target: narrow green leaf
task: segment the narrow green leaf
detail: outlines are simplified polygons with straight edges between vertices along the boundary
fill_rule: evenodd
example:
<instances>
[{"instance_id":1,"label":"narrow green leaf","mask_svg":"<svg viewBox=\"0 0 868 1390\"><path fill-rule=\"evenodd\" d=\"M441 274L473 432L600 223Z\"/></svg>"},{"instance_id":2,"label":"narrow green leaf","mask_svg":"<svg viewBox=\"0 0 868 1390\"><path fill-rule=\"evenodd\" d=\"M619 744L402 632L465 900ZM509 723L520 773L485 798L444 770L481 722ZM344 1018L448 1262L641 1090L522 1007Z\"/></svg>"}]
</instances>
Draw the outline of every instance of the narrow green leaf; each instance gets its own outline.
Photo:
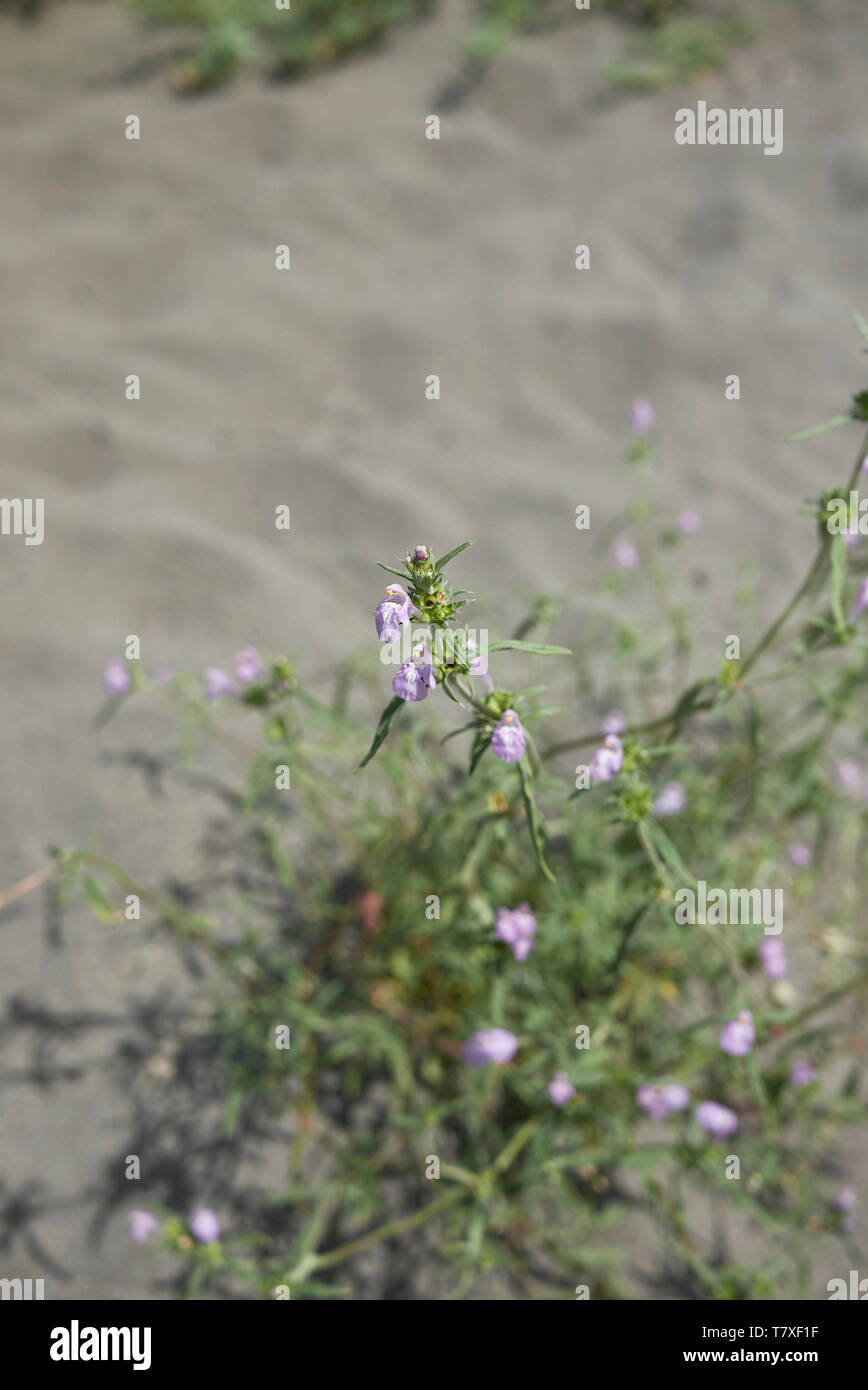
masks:
<instances>
[{"instance_id":1,"label":"narrow green leaf","mask_svg":"<svg viewBox=\"0 0 868 1390\"><path fill-rule=\"evenodd\" d=\"M494 652L506 650L512 650L541 655L572 655L571 650L564 647L535 643L531 643L513 639L505 639L489 643L489 651Z\"/></svg>"},{"instance_id":2,"label":"narrow green leaf","mask_svg":"<svg viewBox=\"0 0 868 1390\"><path fill-rule=\"evenodd\" d=\"M486 733L480 732L477 736L472 747L471 757L468 776L473 774L480 760L491 743L491 732Z\"/></svg>"},{"instance_id":3,"label":"narrow green leaf","mask_svg":"<svg viewBox=\"0 0 868 1390\"><path fill-rule=\"evenodd\" d=\"M853 417L849 414L842 414L832 418L818 425L790 435L785 438L785 443L796 442L816 437L842 425L851 422Z\"/></svg>"},{"instance_id":4,"label":"narrow green leaf","mask_svg":"<svg viewBox=\"0 0 868 1390\"><path fill-rule=\"evenodd\" d=\"M459 554L465 550L471 545L470 540L461 544L450 551L444 556L437 561L437 566L438 570L442 570L445 566L448 563Z\"/></svg>"},{"instance_id":5,"label":"narrow green leaf","mask_svg":"<svg viewBox=\"0 0 868 1390\"><path fill-rule=\"evenodd\" d=\"M830 606L839 632L844 626L843 597L846 575L847 559L845 542L842 535L836 535L832 541L830 549L831 582L830 589Z\"/></svg>"},{"instance_id":6,"label":"narrow green leaf","mask_svg":"<svg viewBox=\"0 0 868 1390\"><path fill-rule=\"evenodd\" d=\"M683 883L696 890L697 886L697 881L695 877L685 865L671 839L656 819L648 818L643 823L643 827L663 861Z\"/></svg>"},{"instance_id":7,"label":"narrow green leaf","mask_svg":"<svg viewBox=\"0 0 868 1390\"><path fill-rule=\"evenodd\" d=\"M556 881L545 859L544 848L544 827L535 800L533 789L533 776L526 754L517 764L530 835L538 864L545 877L552 882Z\"/></svg>"},{"instance_id":8,"label":"narrow green leaf","mask_svg":"<svg viewBox=\"0 0 868 1390\"><path fill-rule=\"evenodd\" d=\"M477 722L475 719L446 734L440 741L442 744L461 734L477 727Z\"/></svg>"},{"instance_id":9,"label":"narrow green leaf","mask_svg":"<svg viewBox=\"0 0 868 1390\"><path fill-rule=\"evenodd\" d=\"M406 581L410 579L410 577L406 572L380 562L376 562L380 568L401 578Z\"/></svg>"},{"instance_id":10,"label":"narrow green leaf","mask_svg":"<svg viewBox=\"0 0 868 1390\"><path fill-rule=\"evenodd\" d=\"M382 714L369 751L356 770L359 771L363 768L373 759L386 737L393 719L405 703L400 697L394 696L384 710Z\"/></svg>"},{"instance_id":11,"label":"narrow green leaf","mask_svg":"<svg viewBox=\"0 0 868 1390\"><path fill-rule=\"evenodd\" d=\"M118 914L101 889L92 877L85 875L82 879L82 889L85 899L100 922L107 923L114 921Z\"/></svg>"}]
</instances>

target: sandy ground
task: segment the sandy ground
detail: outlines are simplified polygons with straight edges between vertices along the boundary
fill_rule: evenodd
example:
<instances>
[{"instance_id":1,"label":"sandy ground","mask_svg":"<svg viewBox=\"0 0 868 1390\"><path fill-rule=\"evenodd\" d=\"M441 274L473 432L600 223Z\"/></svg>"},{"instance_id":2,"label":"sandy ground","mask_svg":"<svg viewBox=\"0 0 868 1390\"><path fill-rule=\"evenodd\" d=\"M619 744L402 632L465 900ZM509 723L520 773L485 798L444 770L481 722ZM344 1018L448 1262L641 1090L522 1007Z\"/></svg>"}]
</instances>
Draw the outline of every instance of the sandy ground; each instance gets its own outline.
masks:
<instances>
[{"instance_id":1,"label":"sandy ground","mask_svg":"<svg viewBox=\"0 0 868 1390\"><path fill-rule=\"evenodd\" d=\"M165 58L186 42L176 31L151 31L110 3L61 5L35 26L0 18L0 259L0 434L5 495L45 498L45 544L0 537L5 597L0 733L3 888L41 865L46 844L92 844L150 878L187 865L195 836L184 797L147 798L138 776L98 752L146 740L147 724L129 717L98 739L90 727L103 665L129 632L141 636L146 661L222 665L247 642L292 653L311 671L369 637L379 558L388 560L422 537L442 549L472 537L463 579L482 593L501 575L499 611L510 614L543 587L566 596L572 630L594 562L573 523L579 501L604 525L623 498L616 470L633 396L655 401L663 450L654 499L663 511L692 505L703 515L701 562L709 577L705 626L717 638L740 559L754 559L769 610L801 570L810 523L792 519L800 502L843 473L851 445L839 435L794 448L782 436L837 412L866 381L850 313L868 309L865 250L868 179L864 6L829 0L813 16L781 8L775 34L736 54L727 74L639 100L601 101L598 71L615 49L610 22L584 12L560 32L520 40L462 101L449 100L464 6L396 35L382 51L293 87L247 81L213 96L183 101L171 93ZM107 1181L132 1206L118 1177L134 1117L116 1048L150 998L168 1032L189 991L173 955L73 912L60 934L35 896L0 916L1 1275L48 1276L51 1297L161 1297L150 1256L131 1253L121 1206L95 1222ZM702 98L712 104L784 107L784 152L676 147L674 110ZM274 531L276 504L292 506L291 533ZM724 376L741 376L742 400L724 400ZM290 244L292 270L274 270L276 244ZM429 112L442 116L440 142L423 138ZM127 374L141 376L142 400L124 400ZM573 268L578 242L591 246L591 270ZM128 114L141 117L141 141L123 138ZM425 378L440 375L442 399L425 400ZM162 1136L167 1156L188 1130Z\"/></svg>"}]
</instances>

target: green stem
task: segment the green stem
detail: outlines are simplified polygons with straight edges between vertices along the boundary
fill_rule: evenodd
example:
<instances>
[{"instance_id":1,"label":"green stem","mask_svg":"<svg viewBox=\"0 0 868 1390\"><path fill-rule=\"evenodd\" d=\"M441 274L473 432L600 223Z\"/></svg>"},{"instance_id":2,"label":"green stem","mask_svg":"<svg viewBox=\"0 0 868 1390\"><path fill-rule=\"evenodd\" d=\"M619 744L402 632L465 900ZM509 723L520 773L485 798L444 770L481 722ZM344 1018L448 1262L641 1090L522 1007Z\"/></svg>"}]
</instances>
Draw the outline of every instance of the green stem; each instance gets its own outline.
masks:
<instances>
[{"instance_id":1,"label":"green stem","mask_svg":"<svg viewBox=\"0 0 868 1390\"><path fill-rule=\"evenodd\" d=\"M540 1122L537 1118L528 1121L520 1128L481 1176L470 1181L472 1175L462 1170L463 1185L448 1192L411 1215L390 1221L370 1232L323 1254L307 1253L292 1272L287 1282L300 1282L311 1272L332 1267L386 1239L405 1234L417 1228L434 1216L463 1202L469 1194L482 1188L494 1178L507 1169L531 1137Z\"/></svg>"},{"instance_id":2,"label":"green stem","mask_svg":"<svg viewBox=\"0 0 868 1390\"><path fill-rule=\"evenodd\" d=\"M804 580L781 614L777 617L745 659L741 667L740 676L741 682L757 661L773 643L779 632L815 585L828 562L828 546L823 541ZM650 722L628 727L625 734L636 735L654 731L676 722L679 717L686 719L697 713L711 708L715 701L715 695L696 701L686 709L681 708L683 701L667 714ZM601 736L598 730L552 746L543 751L544 758L599 741ZM868 432L866 432L845 490L847 494L855 487L868 447ZM698 684L712 684L713 677ZM838 417L842 423L851 417Z\"/></svg>"}]
</instances>

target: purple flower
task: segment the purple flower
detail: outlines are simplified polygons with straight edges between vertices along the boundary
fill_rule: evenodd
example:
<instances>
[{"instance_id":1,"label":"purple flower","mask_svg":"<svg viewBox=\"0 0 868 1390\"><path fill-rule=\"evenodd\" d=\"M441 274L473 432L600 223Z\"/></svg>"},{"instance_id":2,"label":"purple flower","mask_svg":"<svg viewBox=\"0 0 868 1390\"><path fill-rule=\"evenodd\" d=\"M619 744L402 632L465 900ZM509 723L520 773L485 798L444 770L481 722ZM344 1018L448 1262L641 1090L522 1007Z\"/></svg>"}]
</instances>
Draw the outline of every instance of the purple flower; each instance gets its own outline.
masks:
<instances>
[{"instance_id":1,"label":"purple flower","mask_svg":"<svg viewBox=\"0 0 868 1390\"><path fill-rule=\"evenodd\" d=\"M649 401L643 398L637 398L633 403L631 410L631 428L634 434L640 436L649 433L655 422L655 414L652 406Z\"/></svg>"},{"instance_id":2,"label":"purple flower","mask_svg":"<svg viewBox=\"0 0 868 1390\"><path fill-rule=\"evenodd\" d=\"M418 667L413 662L406 662L399 668L392 682L393 691L398 698L410 702L418 702L427 698L429 689Z\"/></svg>"},{"instance_id":3,"label":"purple flower","mask_svg":"<svg viewBox=\"0 0 868 1390\"><path fill-rule=\"evenodd\" d=\"M188 1222L190 1231L198 1241L205 1244L212 1243L218 1240L220 1235L220 1227L216 1214L209 1208L196 1208L191 1211Z\"/></svg>"},{"instance_id":4,"label":"purple flower","mask_svg":"<svg viewBox=\"0 0 868 1390\"><path fill-rule=\"evenodd\" d=\"M862 789L863 781L863 776L860 764L853 758L844 758L836 766L836 779L840 787L845 791L854 795L858 795Z\"/></svg>"},{"instance_id":5,"label":"purple flower","mask_svg":"<svg viewBox=\"0 0 868 1390\"><path fill-rule=\"evenodd\" d=\"M666 784L652 806L652 814L658 817L662 817L677 814L684 810L686 803L686 794L682 785L675 781Z\"/></svg>"},{"instance_id":6,"label":"purple flower","mask_svg":"<svg viewBox=\"0 0 868 1390\"><path fill-rule=\"evenodd\" d=\"M416 545L414 552L414 558L417 563L425 563L428 559L427 547L423 545Z\"/></svg>"},{"instance_id":7,"label":"purple flower","mask_svg":"<svg viewBox=\"0 0 868 1390\"><path fill-rule=\"evenodd\" d=\"M688 509L684 509L679 514L677 521L677 525L680 532L686 535L695 534L700 528L701 523L699 515L695 511Z\"/></svg>"},{"instance_id":8,"label":"purple flower","mask_svg":"<svg viewBox=\"0 0 868 1390\"><path fill-rule=\"evenodd\" d=\"M788 853L790 861L794 867L802 869L808 868L811 864L812 860L812 852L809 846L802 842L794 842L789 846Z\"/></svg>"},{"instance_id":9,"label":"purple flower","mask_svg":"<svg viewBox=\"0 0 868 1390\"><path fill-rule=\"evenodd\" d=\"M558 1070L547 1088L549 1098L556 1107L563 1107L575 1094L575 1089L569 1080L566 1071Z\"/></svg>"},{"instance_id":10,"label":"purple flower","mask_svg":"<svg viewBox=\"0 0 868 1390\"><path fill-rule=\"evenodd\" d=\"M513 1058L518 1046L518 1039L510 1032L501 1028L493 1028L477 1032L466 1041L462 1049L462 1055L466 1063L473 1068L481 1068L490 1063L505 1065Z\"/></svg>"},{"instance_id":11,"label":"purple flower","mask_svg":"<svg viewBox=\"0 0 868 1390\"><path fill-rule=\"evenodd\" d=\"M510 708L504 713L493 731L491 746L496 757L505 762L510 763L519 761L525 752L526 742L524 730L516 713Z\"/></svg>"},{"instance_id":12,"label":"purple flower","mask_svg":"<svg viewBox=\"0 0 868 1390\"><path fill-rule=\"evenodd\" d=\"M670 1115L686 1108L689 1103L689 1092L684 1085L676 1083L644 1083L636 1092L636 1102L653 1120L660 1121L667 1119Z\"/></svg>"},{"instance_id":13,"label":"purple flower","mask_svg":"<svg viewBox=\"0 0 868 1390\"><path fill-rule=\"evenodd\" d=\"M436 685L431 654L422 644L413 649L411 661L404 663L398 670L393 680L393 691L400 698L406 701L417 702L427 698L428 692Z\"/></svg>"},{"instance_id":14,"label":"purple flower","mask_svg":"<svg viewBox=\"0 0 868 1390\"><path fill-rule=\"evenodd\" d=\"M608 735L605 739L603 744L595 750L588 766L591 783L608 782L617 774L623 764L623 749L620 739L615 735Z\"/></svg>"},{"instance_id":15,"label":"purple flower","mask_svg":"<svg viewBox=\"0 0 868 1390\"><path fill-rule=\"evenodd\" d=\"M485 658L481 655L473 658L470 664L470 668L471 674L481 679L488 691L494 691L494 684L485 667Z\"/></svg>"},{"instance_id":16,"label":"purple flower","mask_svg":"<svg viewBox=\"0 0 868 1390\"><path fill-rule=\"evenodd\" d=\"M219 668L207 668L204 673L203 682L206 700L212 701L224 695L234 693L234 684L230 675L225 671Z\"/></svg>"},{"instance_id":17,"label":"purple flower","mask_svg":"<svg viewBox=\"0 0 868 1390\"><path fill-rule=\"evenodd\" d=\"M853 1186L846 1186L839 1192L834 1200L834 1205L836 1209L842 1212L849 1212L854 1208L858 1200L856 1190Z\"/></svg>"},{"instance_id":18,"label":"purple flower","mask_svg":"<svg viewBox=\"0 0 868 1390\"><path fill-rule=\"evenodd\" d=\"M853 603L849 616L849 621L852 622L864 612L868 606L868 576L862 580Z\"/></svg>"},{"instance_id":19,"label":"purple flower","mask_svg":"<svg viewBox=\"0 0 868 1390\"><path fill-rule=\"evenodd\" d=\"M714 1101L705 1101L696 1106L695 1117L701 1126L708 1134L717 1139L724 1139L734 1134L738 1127L738 1117L726 1107Z\"/></svg>"},{"instance_id":20,"label":"purple flower","mask_svg":"<svg viewBox=\"0 0 868 1390\"><path fill-rule=\"evenodd\" d=\"M401 636L401 627L409 624L411 616L418 613L409 596L400 584L394 583L386 587L385 597L377 606L374 612L377 633L380 641L391 641Z\"/></svg>"},{"instance_id":21,"label":"purple flower","mask_svg":"<svg viewBox=\"0 0 868 1390\"><path fill-rule=\"evenodd\" d=\"M755 1039L755 1031L751 1012L746 1010L739 1013L738 1018L728 1021L719 1035L719 1042L722 1050L731 1056L745 1056L752 1049Z\"/></svg>"},{"instance_id":22,"label":"purple flower","mask_svg":"<svg viewBox=\"0 0 868 1390\"><path fill-rule=\"evenodd\" d=\"M601 732L605 735L619 735L624 732L627 727L628 722L624 713L618 709L612 709L604 717L601 723Z\"/></svg>"},{"instance_id":23,"label":"purple flower","mask_svg":"<svg viewBox=\"0 0 868 1390\"><path fill-rule=\"evenodd\" d=\"M639 552L633 543L623 538L619 538L615 543L612 549L612 557L615 564L618 568L628 570L636 568L639 563Z\"/></svg>"},{"instance_id":24,"label":"purple flower","mask_svg":"<svg viewBox=\"0 0 868 1390\"><path fill-rule=\"evenodd\" d=\"M794 1059L791 1064L789 1076L790 1082L794 1087L802 1087L810 1085L816 1078L816 1071L810 1063L803 1059Z\"/></svg>"},{"instance_id":25,"label":"purple flower","mask_svg":"<svg viewBox=\"0 0 868 1390\"><path fill-rule=\"evenodd\" d=\"M263 679L267 673L258 652L254 647L249 646L236 655L236 675L239 682L244 685Z\"/></svg>"},{"instance_id":26,"label":"purple flower","mask_svg":"<svg viewBox=\"0 0 868 1390\"><path fill-rule=\"evenodd\" d=\"M515 960L521 963L526 959L533 947L537 924L528 904L524 903L513 909L499 908L496 915L495 934L498 939L505 942L511 946Z\"/></svg>"},{"instance_id":27,"label":"purple flower","mask_svg":"<svg viewBox=\"0 0 868 1390\"><path fill-rule=\"evenodd\" d=\"M153 1214L144 1210L135 1210L129 1213L131 1238L136 1244L144 1244L150 1236L160 1229L160 1222Z\"/></svg>"},{"instance_id":28,"label":"purple flower","mask_svg":"<svg viewBox=\"0 0 868 1390\"><path fill-rule=\"evenodd\" d=\"M130 690L132 683L130 668L122 658L113 658L108 662L103 675L103 687L108 695L115 697L125 694Z\"/></svg>"},{"instance_id":29,"label":"purple flower","mask_svg":"<svg viewBox=\"0 0 868 1390\"><path fill-rule=\"evenodd\" d=\"M786 952L782 942L776 937L764 937L758 949L761 966L768 978L776 981L784 979L787 975L788 969Z\"/></svg>"}]
</instances>

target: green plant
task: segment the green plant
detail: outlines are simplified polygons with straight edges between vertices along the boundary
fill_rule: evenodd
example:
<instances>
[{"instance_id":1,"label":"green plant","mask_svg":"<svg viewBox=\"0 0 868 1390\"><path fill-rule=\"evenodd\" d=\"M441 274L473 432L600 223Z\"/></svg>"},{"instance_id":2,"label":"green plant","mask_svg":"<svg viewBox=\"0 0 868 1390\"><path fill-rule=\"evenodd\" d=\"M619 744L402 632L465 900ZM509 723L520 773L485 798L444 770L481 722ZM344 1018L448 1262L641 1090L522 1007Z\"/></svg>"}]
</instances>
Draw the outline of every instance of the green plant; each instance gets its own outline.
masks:
<instances>
[{"instance_id":1,"label":"green plant","mask_svg":"<svg viewBox=\"0 0 868 1390\"><path fill-rule=\"evenodd\" d=\"M682 1292L704 1299L761 1298L792 1289L809 1294L811 1238L835 1232L854 1268L860 1259L836 1144L842 1126L865 1125L860 1033L868 966L859 883L864 880L868 810L854 795L854 759L835 781L835 752L865 738L868 580L860 548L829 532L830 498L847 498L861 479L866 437L850 474L811 504L818 546L801 586L776 619L736 653L727 634L718 670L690 677L691 621L674 586L686 540L654 512L648 493L656 459L645 433L628 450L629 524L642 565L605 575L599 620L584 622L573 658L545 641L557 607L544 598L508 641L488 643L496 670L560 653L562 710L539 684L507 692L480 667L461 606L470 599L447 584L466 545L437 560L427 544L413 547L378 610L378 627L401 632L413 609L425 635L406 656L390 702L359 777L352 774L369 740L359 722L358 703L382 702L383 664L348 655L330 697L307 688L293 663L246 653L235 682L181 678L165 687L181 713L186 760L214 737L238 755L251 742L249 775L232 800L233 841L195 889L146 890L104 858L81 850L55 851L56 879L65 898L78 886L101 922L133 916L212 963L212 1006L205 1032L223 1105L223 1143L290 1123L285 1178L255 1209L234 1213L232 1190L204 1194L230 1212L224 1239L194 1242L161 1191L163 1241L182 1258L188 1296L247 1282L263 1296L344 1297L359 1289L359 1259L381 1244L409 1243L438 1296L461 1297L499 1273L523 1297L572 1298L577 1284L604 1298L627 1295L626 1258L612 1238L618 1223L638 1204L657 1222L660 1264L679 1268ZM692 1216L697 1195L746 1219L764 1238L758 1263L698 1237ZM775 915L686 925L677 905L707 890L775 904ZM141 698L148 683L137 668L128 682L116 674L104 717ZM491 743L507 709L536 731L517 759L515 737ZM634 717L604 743L598 715L614 695ZM779 884L786 941L798 965L788 978L776 940ZM439 1230L439 1256L423 1240L429 1222ZM736 1046L748 1016L750 1046ZM591 727L574 732L579 708ZM244 879L227 872L237 854ZM454 634L438 656L437 634Z\"/></svg>"}]
</instances>

